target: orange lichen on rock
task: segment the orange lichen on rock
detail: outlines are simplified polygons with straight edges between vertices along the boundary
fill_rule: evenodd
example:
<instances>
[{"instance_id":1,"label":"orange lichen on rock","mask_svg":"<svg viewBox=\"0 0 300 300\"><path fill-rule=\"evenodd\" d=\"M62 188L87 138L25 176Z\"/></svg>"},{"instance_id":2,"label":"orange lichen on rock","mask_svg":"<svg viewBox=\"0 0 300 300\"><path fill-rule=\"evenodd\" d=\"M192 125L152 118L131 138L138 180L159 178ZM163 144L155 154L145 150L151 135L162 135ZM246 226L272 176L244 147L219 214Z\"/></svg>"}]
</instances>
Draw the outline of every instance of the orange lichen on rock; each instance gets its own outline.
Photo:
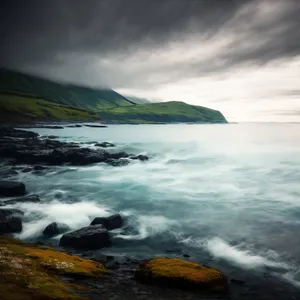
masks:
<instances>
[{"instance_id":1,"label":"orange lichen on rock","mask_svg":"<svg viewBox=\"0 0 300 300\"><path fill-rule=\"evenodd\" d=\"M216 291L225 291L228 287L228 281L226 276L217 270L191 262L186 261L174 258L156 258L151 260L147 261L140 265L135 274L135 278L141 282L158 284L172 287L200 289L206 289Z\"/></svg>"},{"instance_id":2,"label":"orange lichen on rock","mask_svg":"<svg viewBox=\"0 0 300 300\"><path fill-rule=\"evenodd\" d=\"M103 276L106 271L102 264L75 256L72 256L49 247L40 247L23 243L12 238L4 237L0 237L0 288L2 300L12 300L16 299L20 300L35 299L43 300L54 299L86 299L82 296L75 293L86 288L81 286L75 285L61 280L60 275L71 276L80 276L96 278Z\"/></svg>"}]
</instances>

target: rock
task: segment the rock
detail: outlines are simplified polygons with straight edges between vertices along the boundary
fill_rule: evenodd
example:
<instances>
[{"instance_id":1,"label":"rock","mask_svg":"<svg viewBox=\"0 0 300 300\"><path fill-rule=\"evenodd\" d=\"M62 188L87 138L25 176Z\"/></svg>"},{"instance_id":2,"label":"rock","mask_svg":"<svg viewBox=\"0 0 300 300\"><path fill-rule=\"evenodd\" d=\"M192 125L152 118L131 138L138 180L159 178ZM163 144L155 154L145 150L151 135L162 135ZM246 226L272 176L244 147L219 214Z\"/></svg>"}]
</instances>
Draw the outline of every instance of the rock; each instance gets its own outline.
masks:
<instances>
[{"instance_id":1,"label":"rock","mask_svg":"<svg viewBox=\"0 0 300 300\"><path fill-rule=\"evenodd\" d=\"M84 124L84 126L94 128L107 128L107 126L105 125L94 125Z\"/></svg>"},{"instance_id":2,"label":"rock","mask_svg":"<svg viewBox=\"0 0 300 300\"><path fill-rule=\"evenodd\" d=\"M50 224L44 229L43 233L45 236L52 237L65 232L69 230L69 229L68 225L61 223L54 222Z\"/></svg>"},{"instance_id":3,"label":"rock","mask_svg":"<svg viewBox=\"0 0 300 300\"><path fill-rule=\"evenodd\" d=\"M205 267L194 263L174 258L157 258L146 261L139 266L136 271L134 277L137 280L143 283L148 283L175 288L194 289L200 290L225 291L228 289L228 280L226 276L220 272L214 269Z\"/></svg>"},{"instance_id":4,"label":"rock","mask_svg":"<svg viewBox=\"0 0 300 300\"><path fill-rule=\"evenodd\" d=\"M103 142L101 143L96 143L94 146L105 148L111 147L115 147L115 145L111 143L107 142Z\"/></svg>"},{"instance_id":5,"label":"rock","mask_svg":"<svg viewBox=\"0 0 300 300\"><path fill-rule=\"evenodd\" d=\"M81 125L77 125L79 124L75 125L70 125L65 127L72 128L78 128L83 126Z\"/></svg>"},{"instance_id":6,"label":"rock","mask_svg":"<svg viewBox=\"0 0 300 300\"><path fill-rule=\"evenodd\" d=\"M1 168L0 173L0 177L10 177L18 175L18 172L12 168Z\"/></svg>"},{"instance_id":7,"label":"rock","mask_svg":"<svg viewBox=\"0 0 300 300\"><path fill-rule=\"evenodd\" d=\"M117 159L126 158L130 157L128 156L130 155L125 152L116 152L118 153L113 153L110 155L112 159Z\"/></svg>"},{"instance_id":8,"label":"rock","mask_svg":"<svg viewBox=\"0 0 300 300\"><path fill-rule=\"evenodd\" d=\"M101 225L95 225L91 226L88 226L72 232L66 234L61 237L60 242L60 246L65 247L69 247L77 249L98 249L106 247L111 244L109 235L106 229Z\"/></svg>"},{"instance_id":9,"label":"rock","mask_svg":"<svg viewBox=\"0 0 300 300\"><path fill-rule=\"evenodd\" d=\"M20 210L16 209L7 209L3 208L3 210L1 207L0 211L0 215L4 217L6 219L8 217L17 215L21 216L19 215L24 215L24 212Z\"/></svg>"},{"instance_id":10,"label":"rock","mask_svg":"<svg viewBox=\"0 0 300 300\"><path fill-rule=\"evenodd\" d=\"M19 240L4 236L0 236L0 243L1 247L0 252L0 259L1 281L0 279L1 300L34 299L38 300L45 299L59 299L64 300L89 298L91 297L83 297L82 292L86 295L87 288L84 283L77 278L83 278L97 282L101 282L103 277L107 271L101 263L71 255L56 250L50 247L23 243ZM65 279L77 279L76 285L70 285L70 280Z\"/></svg>"},{"instance_id":11,"label":"rock","mask_svg":"<svg viewBox=\"0 0 300 300\"><path fill-rule=\"evenodd\" d=\"M56 139L59 137L54 135L48 135L50 136L45 136L45 138L52 139Z\"/></svg>"},{"instance_id":12,"label":"rock","mask_svg":"<svg viewBox=\"0 0 300 300\"><path fill-rule=\"evenodd\" d=\"M36 125L35 128L39 128L52 129L64 129L64 128L63 126L53 125Z\"/></svg>"},{"instance_id":13,"label":"rock","mask_svg":"<svg viewBox=\"0 0 300 300\"><path fill-rule=\"evenodd\" d=\"M36 171L41 171L49 168L39 165L37 165L33 167L33 170Z\"/></svg>"},{"instance_id":14,"label":"rock","mask_svg":"<svg viewBox=\"0 0 300 300\"><path fill-rule=\"evenodd\" d=\"M36 133L31 131L22 130L18 130L11 127L1 126L0 127L0 136L3 137L8 137L25 138L36 138L40 135Z\"/></svg>"},{"instance_id":15,"label":"rock","mask_svg":"<svg viewBox=\"0 0 300 300\"><path fill-rule=\"evenodd\" d=\"M121 166L125 166L131 163L130 162L130 161L126 159L108 159L104 162L112 166L116 166L114 167Z\"/></svg>"},{"instance_id":16,"label":"rock","mask_svg":"<svg viewBox=\"0 0 300 300\"><path fill-rule=\"evenodd\" d=\"M22 171L20 172L27 173L32 172L33 168L29 167L22 169Z\"/></svg>"},{"instance_id":17,"label":"rock","mask_svg":"<svg viewBox=\"0 0 300 300\"><path fill-rule=\"evenodd\" d=\"M183 257L188 258L190 258L190 255L188 254L183 254Z\"/></svg>"},{"instance_id":18,"label":"rock","mask_svg":"<svg viewBox=\"0 0 300 300\"><path fill-rule=\"evenodd\" d=\"M130 158L134 160L146 161L149 160L149 157L145 155L140 155L136 156L131 156Z\"/></svg>"},{"instance_id":19,"label":"rock","mask_svg":"<svg viewBox=\"0 0 300 300\"><path fill-rule=\"evenodd\" d=\"M101 224L102 226L108 230L112 230L114 229L121 228L123 225L123 221L122 217L118 214L116 214L109 217L98 217L93 220L91 224L92 225L97 225Z\"/></svg>"},{"instance_id":20,"label":"rock","mask_svg":"<svg viewBox=\"0 0 300 300\"><path fill-rule=\"evenodd\" d=\"M17 203L25 203L30 202L37 203L41 201L39 197L40 196L38 196L34 194L33 195L29 195L25 197L18 198L5 201L4 204L9 205Z\"/></svg>"},{"instance_id":21,"label":"rock","mask_svg":"<svg viewBox=\"0 0 300 300\"><path fill-rule=\"evenodd\" d=\"M21 232L22 230L22 222L20 218L16 217L10 217L6 219L1 221L0 222L0 234L13 233Z\"/></svg>"},{"instance_id":22,"label":"rock","mask_svg":"<svg viewBox=\"0 0 300 300\"><path fill-rule=\"evenodd\" d=\"M26 192L25 185L21 182L14 181L10 181L0 180L0 196L20 196L25 194Z\"/></svg>"}]
</instances>

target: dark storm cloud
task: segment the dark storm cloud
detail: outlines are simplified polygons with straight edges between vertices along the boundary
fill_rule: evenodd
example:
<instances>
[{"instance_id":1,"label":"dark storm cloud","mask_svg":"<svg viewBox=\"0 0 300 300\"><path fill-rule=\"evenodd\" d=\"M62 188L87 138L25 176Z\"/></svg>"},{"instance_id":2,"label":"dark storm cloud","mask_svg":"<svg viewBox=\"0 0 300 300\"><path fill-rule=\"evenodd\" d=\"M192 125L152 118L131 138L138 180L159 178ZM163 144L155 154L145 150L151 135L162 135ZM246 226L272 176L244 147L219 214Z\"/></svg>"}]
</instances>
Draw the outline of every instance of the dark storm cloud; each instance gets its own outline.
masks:
<instances>
[{"instance_id":1,"label":"dark storm cloud","mask_svg":"<svg viewBox=\"0 0 300 300\"><path fill-rule=\"evenodd\" d=\"M104 83L116 86L134 86L175 81L181 78L202 76L228 70L233 67L243 64L262 64L273 60L293 57L300 54L300 1L296 0L154 0L69 0L55 0L49 1L35 0L1 0L0 5L0 32L1 52L0 65L8 67L31 70L48 76L68 77L72 80L83 81L100 80ZM206 60L202 57L179 61L173 64L167 64L159 61L155 64L147 65L143 56L144 69L136 71L131 69L130 61L124 70L99 64L96 69L94 62L99 58L105 57L115 61L122 61L142 49L152 50L166 47L173 41L179 42L189 36L193 39L195 46L217 37L221 39L222 35L231 35L231 41L215 59ZM263 2L269 5L281 5L284 11L276 16L266 14L266 18L257 20L257 7ZM156 80L151 76L157 73L166 75ZM83 69L87 72L78 75ZM90 78L85 76L90 73Z\"/></svg>"}]
</instances>

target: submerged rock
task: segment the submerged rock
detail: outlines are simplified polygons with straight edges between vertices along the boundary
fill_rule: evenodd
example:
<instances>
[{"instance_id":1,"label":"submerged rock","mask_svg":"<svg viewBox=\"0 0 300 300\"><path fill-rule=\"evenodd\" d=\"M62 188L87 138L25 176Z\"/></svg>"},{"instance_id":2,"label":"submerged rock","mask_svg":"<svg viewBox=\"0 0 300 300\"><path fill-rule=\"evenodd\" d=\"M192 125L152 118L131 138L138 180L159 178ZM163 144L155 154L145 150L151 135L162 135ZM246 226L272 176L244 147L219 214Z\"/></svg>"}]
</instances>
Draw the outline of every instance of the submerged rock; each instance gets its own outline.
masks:
<instances>
[{"instance_id":1,"label":"submerged rock","mask_svg":"<svg viewBox=\"0 0 300 300\"><path fill-rule=\"evenodd\" d=\"M10 216L17 216L15 215L19 216L24 215L24 212L20 210L16 209L12 209L2 208L0 210L0 221L1 219L1 215L3 220L3 218L6 218Z\"/></svg>"},{"instance_id":2,"label":"submerged rock","mask_svg":"<svg viewBox=\"0 0 300 300\"><path fill-rule=\"evenodd\" d=\"M105 148L111 147L115 147L115 145L111 143L107 142L103 142L101 143L97 143L93 146Z\"/></svg>"},{"instance_id":3,"label":"submerged rock","mask_svg":"<svg viewBox=\"0 0 300 300\"><path fill-rule=\"evenodd\" d=\"M134 277L137 280L143 283L149 283L163 286L179 288L203 290L220 291L226 291L228 288L228 280L226 276L220 272L212 268L208 268L194 263L174 258L155 258L141 264L136 271Z\"/></svg>"},{"instance_id":4,"label":"submerged rock","mask_svg":"<svg viewBox=\"0 0 300 300\"><path fill-rule=\"evenodd\" d=\"M146 161L149 160L149 157L145 155L139 155L135 156L131 156L130 158L134 160Z\"/></svg>"},{"instance_id":5,"label":"submerged rock","mask_svg":"<svg viewBox=\"0 0 300 300\"><path fill-rule=\"evenodd\" d=\"M15 181L10 181L0 180L0 196L20 196L25 194L26 192L25 186L24 183Z\"/></svg>"},{"instance_id":6,"label":"submerged rock","mask_svg":"<svg viewBox=\"0 0 300 300\"><path fill-rule=\"evenodd\" d=\"M37 203L41 201L38 195L32 194L33 195L29 195L25 197L15 198L16 199L6 200L4 203L4 204L9 205L17 203L25 203L30 202Z\"/></svg>"},{"instance_id":7,"label":"submerged rock","mask_svg":"<svg viewBox=\"0 0 300 300\"><path fill-rule=\"evenodd\" d=\"M0 237L0 262L1 278L0 280L1 300L23 299L42 299L46 300L55 299L65 300L86 298L78 295L77 290L82 292L87 290L78 278L95 279L99 281L107 271L101 263L60 252L50 247L30 245L9 237ZM62 277L77 278L76 284L70 284L70 280L63 280Z\"/></svg>"},{"instance_id":8,"label":"submerged rock","mask_svg":"<svg viewBox=\"0 0 300 300\"><path fill-rule=\"evenodd\" d=\"M105 125L96 125L84 124L84 126L94 128L107 128L107 126Z\"/></svg>"},{"instance_id":9,"label":"submerged rock","mask_svg":"<svg viewBox=\"0 0 300 300\"><path fill-rule=\"evenodd\" d=\"M22 230L22 222L20 218L16 217L9 217L1 221L0 222L0 234L13 233L21 232Z\"/></svg>"},{"instance_id":10,"label":"submerged rock","mask_svg":"<svg viewBox=\"0 0 300 300\"><path fill-rule=\"evenodd\" d=\"M105 162L109 165L116 167L123 166L125 166L131 163L130 162L128 159L107 159Z\"/></svg>"},{"instance_id":11,"label":"submerged rock","mask_svg":"<svg viewBox=\"0 0 300 300\"><path fill-rule=\"evenodd\" d=\"M97 225L101 224L102 226L108 230L112 230L114 229L121 228L123 225L123 221L122 217L118 214L116 214L109 217L98 217L93 220L91 224L92 225Z\"/></svg>"},{"instance_id":12,"label":"submerged rock","mask_svg":"<svg viewBox=\"0 0 300 300\"><path fill-rule=\"evenodd\" d=\"M69 226L63 223L61 223L53 222L46 227L43 232L43 235L50 237L52 237L60 234L65 232L69 230Z\"/></svg>"},{"instance_id":13,"label":"submerged rock","mask_svg":"<svg viewBox=\"0 0 300 300\"><path fill-rule=\"evenodd\" d=\"M73 248L78 249L98 249L106 247L111 244L109 235L106 229L101 225L96 225L92 226L85 227L80 229L66 234L61 237L60 242L60 246Z\"/></svg>"}]
</instances>

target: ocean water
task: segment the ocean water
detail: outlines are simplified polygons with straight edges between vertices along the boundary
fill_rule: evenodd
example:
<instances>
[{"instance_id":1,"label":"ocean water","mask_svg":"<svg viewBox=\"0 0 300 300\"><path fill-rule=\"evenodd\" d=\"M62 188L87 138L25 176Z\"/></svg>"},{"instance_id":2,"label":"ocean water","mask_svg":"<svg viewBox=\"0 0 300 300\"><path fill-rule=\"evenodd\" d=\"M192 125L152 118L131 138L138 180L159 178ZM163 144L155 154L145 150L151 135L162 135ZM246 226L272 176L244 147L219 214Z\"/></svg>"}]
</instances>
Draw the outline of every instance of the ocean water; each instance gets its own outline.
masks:
<instances>
[{"instance_id":1,"label":"ocean water","mask_svg":"<svg viewBox=\"0 0 300 300\"><path fill-rule=\"evenodd\" d=\"M217 267L233 278L246 280L250 277L255 281L274 279L288 287L300 289L300 124L285 124L269 123L264 124L184 125L111 125L107 128L66 128L62 130L34 129L42 135L58 135L62 140L81 142L83 146L94 147L87 142L96 141L109 141L118 145L110 151L124 151L137 154L147 154L151 159L147 162L135 162L125 167L114 167L103 164L81 167L58 167L41 176L26 173L21 175L30 192L39 194L43 201L39 204L19 204L14 206L25 211L25 223L20 238L28 240L38 239L46 225L53 221L64 222L74 230L89 224L94 217L120 213L126 221L125 227L112 232L113 247L100 252L116 255L146 258L165 254L177 256L189 254L191 260ZM58 243L59 236L51 242Z\"/></svg>"}]
</instances>

